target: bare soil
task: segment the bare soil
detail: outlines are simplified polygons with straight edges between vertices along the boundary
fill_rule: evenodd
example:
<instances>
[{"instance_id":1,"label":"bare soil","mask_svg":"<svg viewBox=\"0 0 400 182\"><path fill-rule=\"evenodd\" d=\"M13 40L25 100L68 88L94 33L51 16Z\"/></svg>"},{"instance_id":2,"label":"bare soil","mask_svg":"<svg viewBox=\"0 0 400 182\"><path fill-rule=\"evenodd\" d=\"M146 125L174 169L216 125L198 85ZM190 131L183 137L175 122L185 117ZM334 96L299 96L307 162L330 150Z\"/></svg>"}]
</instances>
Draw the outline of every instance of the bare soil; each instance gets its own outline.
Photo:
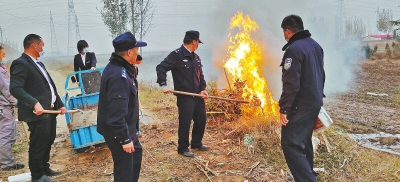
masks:
<instances>
[{"instance_id":1,"label":"bare soil","mask_svg":"<svg viewBox=\"0 0 400 182\"><path fill-rule=\"evenodd\" d=\"M371 127L384 132L395 134L400 132L400 99L400 82L399 78L400 72L400 60L367 60L366 62L358 65L360 68L356 73L356 77L349 92L345 94L328 97L324 102L324 106L334 119L346 122L348 124L355 124L356 127L361 126ZM378 96L368 95L367 92L370 92L382 94L388 94L388 96ZM356 131L356 133L361 133L364 131Z\"/></svg>"}]
</instances>

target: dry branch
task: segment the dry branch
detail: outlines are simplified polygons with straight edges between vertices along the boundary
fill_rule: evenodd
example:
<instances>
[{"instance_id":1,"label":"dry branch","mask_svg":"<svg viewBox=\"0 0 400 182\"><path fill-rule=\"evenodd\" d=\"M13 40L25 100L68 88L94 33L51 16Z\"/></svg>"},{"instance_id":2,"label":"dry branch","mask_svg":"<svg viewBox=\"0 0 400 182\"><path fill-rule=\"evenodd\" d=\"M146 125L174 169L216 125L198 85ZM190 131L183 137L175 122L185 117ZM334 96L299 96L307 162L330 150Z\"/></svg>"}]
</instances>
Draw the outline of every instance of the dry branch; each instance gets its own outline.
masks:
<instances>
[{"instance_id":1,"label":"dry branch","mask_svg":"<svg viewBox=\"0 0 400 182\"><path fill-rule=\"evenodd\" d=\"M249 171L245 176L248 177L249 177L249 176L254 169L260 164L260 161L259 161L254 164L253 165Z\"/></svg>"},{"instance_id":2,"label":"dry branch","mask_svg":"<svg viewBox=\"0 0 400 182\"><path fill-rule=\"evenodd\" d=\"M331 148L326 136L323 132L322 134L325 144L327 148L328 153L332 152L331 151Z\"/></svg>"},{"instance_id":3,"label":"dry branch","mask_svg":"<svg viewBox=\"0 0 400 182\"><path fill-rule=\"evenodd\" d=\"M196 164L197 164L203 167L203 170L210 172L212 175L217 176L218 176L218 174L210 169L209 167L208 169L208 163L210 162L203 159L196 157L195 160ZM207 164L203 164L203 162L205 163Z\"/></svg>"},{"instance_id":4,"label":"dry branch","mask_svg":"<svg viewBox=\"0 0 400 182\"><path fill-rule=\"evenodd\" d=\"M231 150L231 151L227 153L227 157L228 156L234 151L240 147L237 147Z\"/></svg>"},{"instance_id":5,"label":"dry branch","mask_svg":"<svg viewBox=\"0 0 400 182\"><path fill-rule=\"evenodd\" d=\"M211 182L212 180L211 179L208 175L206 171L200 166L202 165L196 164L196 167L205 174L209 181Z\"/></svg>"}]
</instances>

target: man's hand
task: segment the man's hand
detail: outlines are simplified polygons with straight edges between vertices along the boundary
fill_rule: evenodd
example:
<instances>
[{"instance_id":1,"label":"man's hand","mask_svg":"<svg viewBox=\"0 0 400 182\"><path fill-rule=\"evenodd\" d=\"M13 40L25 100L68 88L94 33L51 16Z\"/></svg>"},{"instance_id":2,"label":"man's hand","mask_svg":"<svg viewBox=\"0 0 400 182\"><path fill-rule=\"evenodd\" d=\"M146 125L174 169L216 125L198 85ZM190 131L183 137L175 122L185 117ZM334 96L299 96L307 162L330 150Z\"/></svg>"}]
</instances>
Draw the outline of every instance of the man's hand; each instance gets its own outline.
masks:
<instances>
[{"instance_id":1,"label":"man's hand","mask_svg":"<svg viewBox=\"0 0 400 182\"><path fill-rule=\"evenodd\" d=\"M287 115L285 114L280 113L280 120L282 125L285 126L286 126L286 124L290 121L288 120L287 119Z\"/></svg>"},{"instance_id":2,"label":"man's hand","mask_svg":"<svg viewBox=\"0 0 400 182\"><path fill-rule=\"evenodd\" d=\"M62 112L59 114L63 114L62 115L66 113L66 111L67 111L65 107L62 107L58 109Z\"/></svg>"},{"instance_id":3,"label":"man's hand","mask_svg":"<svg viewBox=\"0 0 400 182\"><path fill-rule=\"evenodd\" d=\"M208 94L206 90L204 90L199 93L202 95L204 96L201 98L206 99L208 99Z\"/></svg>"},{"instance_id":4,"label":"man's hand","mask_svg":"<svg viewBox=\"0 0 400 182\"><path fill-rule=\"evenodd\" d=\"M133 142L131 141L130 143L123 145L122 146L124 151L128 153L133 153L135 150L133 146Z\"/></svg>"},{"instance_id":5,"label":"man's hand","mask_svg":"<svg viewBox=\"0 0 400 182\"><path fill-rule=\"evenodd\" d=\"M95 70L97 68L95 67L91 67L91 70Z\"/></svg>"},{"instance_id":6,"label":"man's hand","mask_svg":"<svg viewBox=\"0 0 400 182\"><path fill-rule=\"evenodd\" d=\"M165 95L166 94L170 93L170 89L166 86L162 86L161 89L162 87L162 91Z\"/></svg>"},{"instance_id":7,"label":"man's hand","mask_svg":"<svg viewBox=\"0 0 400 182\"><path fill-rule=\"evenodd\" d=\"M34 107L34 109L33 113L34 113L38 116L42 114L44 109L43 108L39 102L37 102Z\"/></svg>"}]
</instances>

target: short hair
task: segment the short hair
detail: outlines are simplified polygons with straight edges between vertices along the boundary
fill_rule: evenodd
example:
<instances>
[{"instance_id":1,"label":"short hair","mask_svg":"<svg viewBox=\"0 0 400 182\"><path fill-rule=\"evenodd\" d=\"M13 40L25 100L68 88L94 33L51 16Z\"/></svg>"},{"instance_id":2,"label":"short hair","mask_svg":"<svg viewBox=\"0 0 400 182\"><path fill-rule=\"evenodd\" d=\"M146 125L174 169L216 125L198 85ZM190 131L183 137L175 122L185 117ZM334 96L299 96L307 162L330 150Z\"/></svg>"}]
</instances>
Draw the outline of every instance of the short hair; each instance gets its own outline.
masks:
<instances>
[{"instance_id":1,"label":"short hair","mask_svg":"<svg viewBox=\"0 0 400 182\"><path fill-rule=\"evenodd\" d=\"M195 40L189 39L184 39L183 42L185 44L189 44L193 42Z\"/></svg>"},{"instance_id":2,"label":"short hair","mask_svg":"<svg viewBox=\"0 0 400 182\"><path fill-rule=\"evenodd\" d=\"M293 15L289 15L284 18L281 25L281 28L286 29L288 29L294 33L296 33L300 31L304 30L303 22L300 16L291 14Z\"/></svg>"},{"instance_id":3,"label":"short hair","mask_svg":"<svg viewBox=\"0 0 400 182\"><path fill-rule=\"evenodd\" d=\"M33 42L40 43L40 42L42 38L38 35L34 34L30 34L28 35L24 38L23 43L24 49L29 48L29 47Z\"/></svg>"},{"instance_id":4,"label":"short hair","mask_svg":"<svg viewBox=\"0 0 400 182\"><path fill-rule=\"evenodd\" d=\"M125 55L127 51L119 51L114 53L121 57L125 56Z\"/></svg>"},{"instance_id":5,"label":"short hair","mask_svg":"<svg viewBox=\"0 0 400 182\"><path fill-rule=\"evenodd\" d=\"M83 51L84 48L89 46L87 42L84 40L79 40L77 44L77 49L79 53Z\"/></svg>"},{"instance_id":6,"label":"short hair","mask_svg":"<svg viewBox=\"0 0 400 182\"><path fill-rule=\"evenodd\" d=\"M4 49L1 45L0 48L0 50L3 50Z\"/></svg>"}]
</instances>

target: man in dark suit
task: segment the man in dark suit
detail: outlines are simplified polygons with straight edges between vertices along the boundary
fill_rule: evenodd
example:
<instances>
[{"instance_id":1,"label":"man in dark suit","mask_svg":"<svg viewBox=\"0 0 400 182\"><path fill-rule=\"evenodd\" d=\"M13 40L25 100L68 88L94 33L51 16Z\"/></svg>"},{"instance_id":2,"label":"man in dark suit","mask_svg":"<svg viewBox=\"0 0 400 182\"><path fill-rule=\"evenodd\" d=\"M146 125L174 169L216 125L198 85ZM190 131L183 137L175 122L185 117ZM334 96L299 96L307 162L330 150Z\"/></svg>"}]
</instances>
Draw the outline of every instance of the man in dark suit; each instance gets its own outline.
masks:
<instances>
[{"instance_id":1,"label":"man in dark suit","mask_svg":"<svg viewBox=\"0 0 400 182\"><path fill-rule=\"evenodd\" d=\"M44 54L43 48L44 44L40 36L33 34L28 34L23 41L24 47L24 53L17 59L13 61L10 70L10 92L18 101L18 116L19 120L27 122L30 132L29 155L29 166L32 178L32 182L50 182L55 181L47 177L60 174L60 172L54 171L50 168L49 162L51 146L54 142L56 134L56 115L43 114L43 110L60 110L63 115L66 111L66 110L58 94L54 83L42 62L38 61L38 58Z\"/></svg>"},{"instance_id":2,"label":"man in dark suit","mask_svg":"<svg viewBox=\"0 0 400 182\"><path fill-rule=\"evenodd\" d=\"M75 55L74 60L74 71L78 71L89 70L89 69L94 70L96 69L97 60L94 52L89 52L89 47L88 43L84 40L80 40L77 44L77 49L79 53L80 54ZM77 75L76 74L76 78L79 83L79 79Z\"/></svg>"}]
</instances>

